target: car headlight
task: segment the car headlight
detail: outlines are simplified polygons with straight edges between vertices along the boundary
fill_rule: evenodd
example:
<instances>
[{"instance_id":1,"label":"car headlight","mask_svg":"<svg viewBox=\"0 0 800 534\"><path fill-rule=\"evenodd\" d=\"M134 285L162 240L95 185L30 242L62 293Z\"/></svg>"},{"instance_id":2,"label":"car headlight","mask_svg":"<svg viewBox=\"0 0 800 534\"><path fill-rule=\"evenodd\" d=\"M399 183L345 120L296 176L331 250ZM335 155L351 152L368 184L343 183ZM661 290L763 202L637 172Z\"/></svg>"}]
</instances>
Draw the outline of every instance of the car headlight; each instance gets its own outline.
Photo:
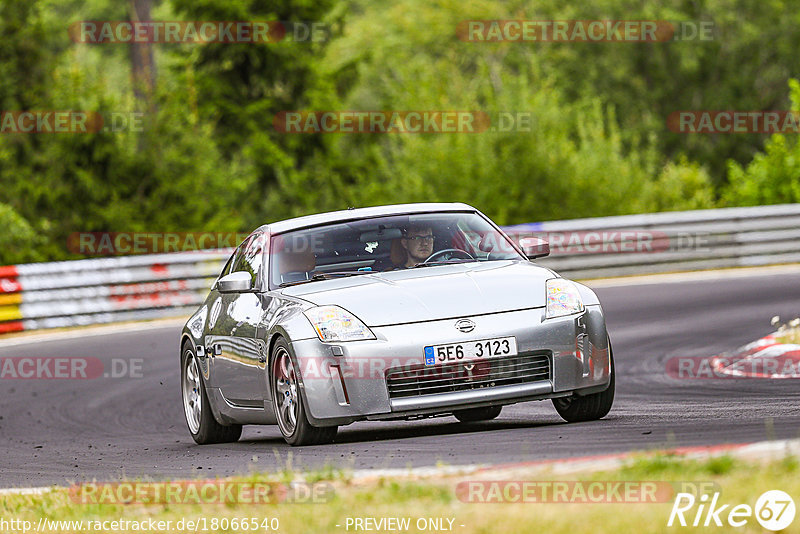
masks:
<instances>
[{"instance_id":1,"label":"car headlight","mask_svg":"<svg viewBox=\"0 0 800 534\"><path fill-rule=\"evenodd\" d=\"M553 318L583 312L585 308L578 289L573 282L560 278L551 279L546 282L546 318Z\"/></svg>"},{"instance_id":2,"label":"car headlight","mask_svg":"<svg viewBox=\"0 0 800 534\"><path fill-rule=\"evenodd\" d=\"M320 340L324 342L334 342L375 339L374 335L369 328L351 313L337 306L319 306L308 310L304 312L314 328Z\"/></svg>"}]
</instances>

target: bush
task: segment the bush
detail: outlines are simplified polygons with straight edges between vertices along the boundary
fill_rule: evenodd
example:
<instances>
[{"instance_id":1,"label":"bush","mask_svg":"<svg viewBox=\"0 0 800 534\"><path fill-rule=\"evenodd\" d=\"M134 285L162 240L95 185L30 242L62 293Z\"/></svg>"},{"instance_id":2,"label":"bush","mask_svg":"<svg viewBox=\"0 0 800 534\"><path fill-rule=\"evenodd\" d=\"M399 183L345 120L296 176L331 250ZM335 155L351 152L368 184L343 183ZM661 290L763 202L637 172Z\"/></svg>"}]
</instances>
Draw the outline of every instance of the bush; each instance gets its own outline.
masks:
<instances>
[{"instance_id":1,"label":"bush","mask_svg":"<svg viewBox=\"0 0 800 534\"><path fill-rule=\"evenodd\" d=\"M755 205L800 202L800 138L796 135L785 136L781 134L775 134L766 142L764 152L757 154L749 164L743 166L734 161L728 161L729 184L723 195L724 202L731 206L750 206ZM792 78L790 85L792 100L792 110L796 112L800 109L800 82Z\"/></svg>"}]
</instances>

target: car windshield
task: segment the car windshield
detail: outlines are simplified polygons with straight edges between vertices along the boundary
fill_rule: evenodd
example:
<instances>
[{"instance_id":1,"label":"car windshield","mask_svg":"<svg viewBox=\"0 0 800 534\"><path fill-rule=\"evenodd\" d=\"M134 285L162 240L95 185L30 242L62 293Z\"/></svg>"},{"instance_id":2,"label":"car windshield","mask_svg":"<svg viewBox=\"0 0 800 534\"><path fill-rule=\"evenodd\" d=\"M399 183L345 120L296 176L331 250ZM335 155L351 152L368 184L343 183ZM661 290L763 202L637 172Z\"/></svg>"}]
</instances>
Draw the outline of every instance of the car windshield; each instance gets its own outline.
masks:
<instances>
[{"instance_id":1,"label":"car windshield","mask_svg":"<svg viewBox=\"0 0 800 534\"><path fill-rule=\"evenodd\" d=\"M473 212L438 212L417 214L388 216L322 225L272 236L270 248L270 287L274 288L337 277L432 266L454 263L525 259L507 237L482 216Z\"/></svg>"}]
</instances>

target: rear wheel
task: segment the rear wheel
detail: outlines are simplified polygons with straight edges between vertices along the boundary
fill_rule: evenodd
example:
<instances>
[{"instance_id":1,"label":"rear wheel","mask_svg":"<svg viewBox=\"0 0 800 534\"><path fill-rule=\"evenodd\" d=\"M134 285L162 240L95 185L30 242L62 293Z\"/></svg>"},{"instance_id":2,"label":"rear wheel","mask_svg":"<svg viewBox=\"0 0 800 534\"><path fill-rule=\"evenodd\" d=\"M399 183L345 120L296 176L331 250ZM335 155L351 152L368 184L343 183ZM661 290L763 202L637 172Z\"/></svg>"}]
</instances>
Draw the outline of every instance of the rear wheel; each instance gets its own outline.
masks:
<instances>
[{"instance_id":1,"label":"rear wheel","mask_svg":"<svg viewBox=\"0 0 800 534\"><path fill-rule=\"evenodd\" d=\"M498 417L502 410L502 406L491 406L488 407L468 409L455 411L453 415L461 422L465 423L483 421L494 419Z\"/></svg>"},{"instance_id":2,"label":"rear wheel","mask_svg":"<svg viewBox=\"0 0 800 534\"><path fill-rule=\"evenodd\" d=\"M270 377L273 405L275 409L279 428L286 442L293 446L297 446L330 443L336 437L338 426L316 427L310 424L306 415L306 409L299 388L299 379L296 367L289 352L287 343L281 338L276 342L272 352Z\"/></svg>"},{"instance_id":3,"label":"rear wheel","mask_svg":"<svg viewBox=\"0 0 800 534\"><path fill-rule=\"evenodd\" d=\"M615 392L615 372L613 356L610 343L609 344L610 372L610 380L608 388L601 392L583 396L573 395L569 397L558 398L552 399L554 407L560 416L568 422L582 422L600 419L609 413L613 403Z\"/></svg>"},{"instance_id":4,"label":"rear wheel","mask_svg":"<svg viewBox=\"0 0 800 534\"><path fill-rule=\"evenodd\" d=\"M242 425L223 425L216 421L211 410L200 369L200 364L191 343L185 343L181 360L181 384L184 412L188 427L192 436L196 443L203 444L234 442L240 438L242 431Z\"/></svg>"}]
</instances>

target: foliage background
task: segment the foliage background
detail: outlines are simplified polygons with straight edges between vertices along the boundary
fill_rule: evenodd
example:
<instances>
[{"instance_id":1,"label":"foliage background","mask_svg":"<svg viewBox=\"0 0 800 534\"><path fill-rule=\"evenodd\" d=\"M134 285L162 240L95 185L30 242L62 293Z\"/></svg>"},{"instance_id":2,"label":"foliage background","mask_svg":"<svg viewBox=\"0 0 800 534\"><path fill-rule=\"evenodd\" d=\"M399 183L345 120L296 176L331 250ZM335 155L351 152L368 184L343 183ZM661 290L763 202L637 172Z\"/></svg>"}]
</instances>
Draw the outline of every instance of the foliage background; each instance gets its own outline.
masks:
<instances>
[{"instance_id":1,"label":"foliage background","mask_svg":"<svg viewBox=\"0 0 800 534\"><path fill-rule=\"evenodd\" d=\"M800 201L800 145L796 136L674 134L666 128L666 117L675 110L749 110L800 109L800 85L795 81L800 45L800 13L784 1L698 0L606 0L568 5L554 0L393 0L385 3L363 0L0 0L0 110L91 110L105 114L143 112L143 130L54 135L0 134L0 264L77 257L67 250L67 235L84 231L191 231L246 232L265 222L329 209L414 201L463 201L474 205L502 224L620 214ZM128 45L76 44L69 39L67 25L80 20L128 20L136 5L147 3L154 20L268 20L325 22L331 33L326 41L261 44L153 44L156 84L146 101L136 97ZM271 119L281 110L338 110L518 110L534 114L533 131L454 135L368 134L284 135L274 130ZM659 43L475 43L459 41L454 28L465 19L630 19L715 22L714 40Z\"/></svg>"}]
</instances>

